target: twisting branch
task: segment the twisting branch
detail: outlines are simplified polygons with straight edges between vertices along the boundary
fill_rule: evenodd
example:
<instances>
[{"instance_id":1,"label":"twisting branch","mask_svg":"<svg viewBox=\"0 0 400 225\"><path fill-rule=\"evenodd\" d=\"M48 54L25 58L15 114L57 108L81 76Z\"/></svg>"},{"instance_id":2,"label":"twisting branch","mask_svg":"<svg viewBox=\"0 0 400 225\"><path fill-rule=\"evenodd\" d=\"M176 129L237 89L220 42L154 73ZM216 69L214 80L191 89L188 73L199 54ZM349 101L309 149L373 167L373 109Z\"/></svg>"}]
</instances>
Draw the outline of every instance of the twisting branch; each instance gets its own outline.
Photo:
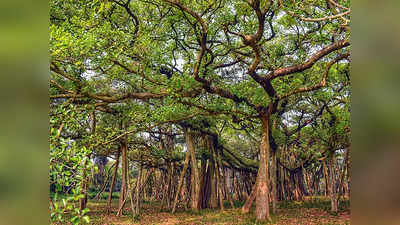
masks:
<instances>
[{"instance_id":1,"label":"twisting branch","mask_svg":"<svg viewBox=\"0 0 400 225\"><path fill-rule=\"evenodd\" d=\"M287 67L283 68L280 68L273 71L267 75L267 79L271 80L276 78L279 77L294 73L301 72L312 67L314 64L325 56L335 51L346 47L350 45L350 42L347 40L341 40L339 41L327 46L321 50L317 52L306 61L305 63Z\"/></svg>"},{"instance_id":2,"label":"twisting branch","mask_svg":"<svg viewBox=\"0 0 400 225\"><path fill-rule=\"evenodd\" d=\"M295 90L291 92L279 97L281 99L282 99L286 98L295 94L312 91L319 89L326 86L326 78L327 78L331 67L336 63L341 60L349 57L351 55L348 53L339 56L333 60L328 63L326 69L320 82L320 83L310 87L302 87Z\"/></svg>"}]
</instances>

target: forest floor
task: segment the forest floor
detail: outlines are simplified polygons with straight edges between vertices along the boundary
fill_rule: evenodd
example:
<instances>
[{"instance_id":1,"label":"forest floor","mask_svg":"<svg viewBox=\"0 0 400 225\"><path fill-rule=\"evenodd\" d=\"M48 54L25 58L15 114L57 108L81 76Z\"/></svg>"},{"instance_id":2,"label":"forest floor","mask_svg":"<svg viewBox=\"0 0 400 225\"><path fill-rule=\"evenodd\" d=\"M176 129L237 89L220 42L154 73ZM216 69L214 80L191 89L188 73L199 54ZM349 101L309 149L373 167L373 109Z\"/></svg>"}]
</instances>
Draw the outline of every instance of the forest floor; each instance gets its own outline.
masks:
<instances>
[{"instance_id":1,"label":"forest floor","mask_svg":"<svg viewBox=\"0 0 400 225\"><path fill-rule=\"evenodd\" d=\"M336 216L329 213L330 203L328 199L322 198L317 198L312 201L306 200L302 202L290 201L279 202L277 214L271 214L272 221L268 223L257 223L254 214L254 205L249 214L243 215L240 212L241 203L236 201L237 209L232 209L228 208L230 204L226 204L227 208L224 213L217 209L204 209L197 212L179 210L174 214L162 209L160 203L154 202L147 202L142 205L141 216L135 220L133 220L130 208L130 204L126 204L124 211L124 215L116 218L115 213L110 215L106 215L104 210L106 205L105 201L89 202L91 224L102 225L131 225L135 224L148 225L206 225L210 224L229 225L249 225L264 224L287 225L343 225L350 224L350 216L349 201L345 201L341 203L340 211ZM114 200L113 207L114 212L116 211L118 202Z\"/></svg>"}]
</instances>

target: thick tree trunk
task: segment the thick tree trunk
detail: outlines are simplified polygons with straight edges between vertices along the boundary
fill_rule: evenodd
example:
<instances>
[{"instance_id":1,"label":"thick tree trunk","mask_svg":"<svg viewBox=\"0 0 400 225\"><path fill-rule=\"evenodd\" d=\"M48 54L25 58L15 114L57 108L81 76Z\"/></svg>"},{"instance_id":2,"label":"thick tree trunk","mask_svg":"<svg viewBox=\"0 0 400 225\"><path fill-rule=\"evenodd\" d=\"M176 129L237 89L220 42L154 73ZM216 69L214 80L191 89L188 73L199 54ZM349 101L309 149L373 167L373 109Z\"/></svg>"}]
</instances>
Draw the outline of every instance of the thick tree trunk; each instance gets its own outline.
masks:
<instances>
[{"instance_id":1,"label":"thick tree trunk","mask_svg":"<svg viewBox=\"0 0 400 225\"><path fill-rule=\"evenodd\" d=\"M331 212L336 213L338 212L338 205L337 192L336 185L335 170L334 172L336 162L335 155L335 153L333 152L330 157L329 169L330 175L330 188L331 208Z\"/></svg>"},{"instance_id":2,"label":"thick tree trunk","mask_svg":"<svg viewBox=\"0 0 400 225\"><path fill-rule=\"evenodd\" d=\"M276 151L272 151L271 154L272 154L271 169L271 177L272 195L272 211L275 215L277 211L277 199L278 201L277 192L277 169L276 162L277 164L276 157Z\"/></svg>"},{"instance_id":3,"label":"thick tree trunk","mask_svg":"<svg viewBox=\"0 0 400 225\"><path fill-rule=\"evenodd\" d=\"M192 190L192 208L194 211L198 211L198 199L200 191L199 182L199 175L197 165L197 161L195 155L195 148L191 133L187 130L185 133L186 142L188 151L191 153L191 164L193 181L191 185L193 186Z\"/></svg>"},{"instance_id":4,"label":"thick tree trunk","mask_svg":"<svg viewBox=\"0 0 400 225\"><path fill-rule=\"evenodd\" d=\"M199 174L200 180L200 188L198 204L199 204L199 209L205 208L203 203L206 199L207 198L206 195L207 194L206 191L206 168L207 164L205 159L201 159L200 176Z\"/></svg>"},{"instance_id":5,"label":"thick tree trunk","mask_svg":"<svg viewBox=\"0 0 400 225\"><path fill-rule=\"evenodd\" d=\"M268 114L264 114L261 116L262 126L262 137L259 151L260 159L258 177L258 187L256 197L256 219L259 221L263 221L267 220L270 221L269 202L269 194L268 163L270 150L269 139L269 119L270 119Z\"/></svg>"},{"instance_id":6,"label":"thick tree trunk","mask_svg":"<svg viewBox=\"0 0 400 225\"><path fill-rule=\"evenodd\" d=\"M214 163L214 167L216 175L217 181L217 185L218 197L221 211L224 211L223 197L222 188L222 184L221 180L220 171L218 164L218 160L215 147L213 141L211 141L211 147L213 154Z\"/></svg>"}]
</instances>

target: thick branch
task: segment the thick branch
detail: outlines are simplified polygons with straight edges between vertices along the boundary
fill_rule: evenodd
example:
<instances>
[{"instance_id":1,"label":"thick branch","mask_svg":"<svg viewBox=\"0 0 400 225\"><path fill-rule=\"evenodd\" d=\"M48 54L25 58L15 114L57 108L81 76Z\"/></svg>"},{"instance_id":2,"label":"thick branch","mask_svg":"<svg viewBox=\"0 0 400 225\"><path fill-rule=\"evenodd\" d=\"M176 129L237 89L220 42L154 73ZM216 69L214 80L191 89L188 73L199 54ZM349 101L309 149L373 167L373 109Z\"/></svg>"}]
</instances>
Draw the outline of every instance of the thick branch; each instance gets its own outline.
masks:
<instances>
[{"instance_id":1,"label":"thick branch","mask_svg":"<svg viewBox=\"0 0 400 225\"><path fill-rule=\"evenodd\" d=\"M307 92L316 90L326 86L326 79L329 73L331 67L336 63L341 60L349 57L351 55L348 53L346 54L341 55L332 61L327 64L326 70L320 82L320 83L310 87L302 87L295 90L280 97L280 99L282 99L286 98L295 94Z\"/></svg>"},{"instance_id":2,"label":"thick branch","mask_svg":"<svg viewBox=\"0 0 400 225\"><path fill-rule=\"evenodd\" d=\"M283 68L280 68L273 71L269 74L268 73L267 79L272 79L294 73L301 72L312 67L314 64L325 56L337 50L341 49L350 45L350 42L347 40L341 40L326 47L316 53L309 59L303 64L300 64Z\"/></svg>"}]
</instances>

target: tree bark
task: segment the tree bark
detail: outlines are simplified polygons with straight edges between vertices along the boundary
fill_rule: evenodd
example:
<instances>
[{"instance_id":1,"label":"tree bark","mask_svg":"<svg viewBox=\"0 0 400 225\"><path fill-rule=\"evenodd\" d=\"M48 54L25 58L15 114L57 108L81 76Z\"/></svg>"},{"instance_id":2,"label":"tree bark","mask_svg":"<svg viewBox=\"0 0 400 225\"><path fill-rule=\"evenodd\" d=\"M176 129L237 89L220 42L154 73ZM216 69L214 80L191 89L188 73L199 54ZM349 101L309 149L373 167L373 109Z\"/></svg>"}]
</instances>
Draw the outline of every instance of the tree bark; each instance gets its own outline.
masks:
<instances>
[{"instance_id":1,"label":"tree bark","mask_svg":"<svg viewBox=\"0 0 400 225\"><path fill-rule=\"evenodd\" d=\"M142 164L140 163L139 173L137 179L136 185L135 200L136 200L135 205L135 209L134 214L135 216L139 214L140 204L140 193L142 184L141 179L142 181ZM144 188L144 185L143 186Z\"/></svg>"},{"instance_id":2,"label":"tree bark","mask_svg":"<svg viewBox=\"0 0 400 225\"><path fill-rule=\"evenodd\" d=\"M331 208L331 212L336 213L338 212L338 201L337 196L336 181L334 169L336 163L335 154L333 151L330 157L329 169L330 175L330 188Z\"/></svg>"},{"instance_id":3,"label":"tree bark","mask_svg":"<svg viewBox=\"0 0 400 225\"><path fill-rule=\"evenodd\" d=\"M351 189L350 191L351 185L350 186L351 182L351 171L350 156L351 158L350 151L350 145L347 150L346 156L348 157L346 157L347 179L348 183L346 182L345 181L346 185L346 194L349 199L350 199Z\"/></svg>"},{"instance_id":4,"label":"tree bark","mask_svg":"<svg viewBox=\"0 0 400 225\"><path fill-rule=\"evenodd\" d=\"M124 203L124 201L126 197L127 187L127 175L128 177L127 170L127 146L125 140L121 141L121 161L122 173L122 177L120 193L119 204L119 209Z\"/></svg>"},{"instance_id":5,"label":"tree bark","mask_svg":"<svg viewBox=\"0 0 400 225\"><path fill-rule=\"evenodd\" d=\"M203 203L206 197L205 195L206 195L205 185L206 183L206 160L202 158L200 161L201 162L199 178L200 182L200 189L198 202L199 206L198 205L199 209L205 208L203 206Z\"/></svg>"},{"instance_id":6,"label":"tree bark","mask_svg":"<svg viewBox=\"0 0 400 225\"><path fill-rule=\"evenodd\" d=\"M209 161L210 177L211 193L210 200L210 204L211 208L216 208L218 207L217 192L217 188L215 172L215 162L213 158L211 156L211 159ZM210 151L213 152L213 151L210 146Z\"/></svg>"},{"instance_id":7,"label":"tree bark","mask_svg":"<svg viewBox=\"0 0 400 225\"><path fill-rule=\"evenodd\" d=\"M199 177L197 165L197 161L195 155L195 149L193 140L192 135L189 131L185 131L185 136L188 150L191 154L191 159L192 175L193 179L192 186L193 186L192 190L192 208L194 211L198 211L198 205L199 187Z\"/></svg>"},{"instance_id":8,"label":"tree bark","mask_svg":"<svg viewBox=\"0 0 400 225\"><path fill-rule=\"evenodd\" d=\"M221 180L219 167L218 164L218 160L214 143L213 144L213 140L210 140L210 143L211 149L213 153L214 165L215 173L216 173L218 197L221 211L224 211L223 197L222 188L222 184Z\"/></svg>"},{"instance_id":9,"label":"tree bark","mask_svg":"<svg viewBox=\"0 0 400 225\"><path fill-rule=\"evenodd\" d=\"M249 212L252 205L256 197L258 186L258 178L253 186L252 190L245 203L242 207L241 209L241 213L244 214L248 213Z\"/></svg>"},{"instance_id":10,"label":"tree bark","mask_svg":"<svg viewBox=\"0 0 400 225\"><path fill-rule=\"evenodd\" d=\"M276 151L272 151L271 154L272 154L271 169L271 177L272 195L272 211L275 215L277 211L277 171L276 162L277 164L276 157Z\"/></svg>"},{"instance_id":11,"label":"tree bark","mask_svg":"<svg viewBox=\"0 0 400 225\"><path fill-rule=\"evenodd\" d=\"M200 205L199 207L203 209L205 208L209 208L210 206L211 189L210 176L211 178L210 171L211 165L210 160L202 159L202 176L200 188L200 199L199 201Z\"/></svg>"},{"instance_id":12,"label":"tree bark","mask_svg":"<svg viewBox=\"0 0 400 225\"><path fill-rule=\"evenodd\" d=\"M269 138L269 114L261 114L262 130L262 137L259 151L260 159L258 177L258 185L256 197L256 219L259 221L266 221L266 220L270 221L269 202L269 194L268 163L270 151Z\"/></svg>"},{"instance_id":13,"label":"tree bark","mask_svg":"<svg viewBox=\"0 0 400 225\"><path fill-rule=\"evenodd\" d=\"M176 209L176 206L178 201L179 195L181 192L182 187L184 182L183 183L185 175L185 174L189 164L190 154L191 153L187 150L185 158L183 170L181 172L179 180L178 186L175 197L173 204L172 213L174 213Z\"/></svg>"},{"instance_id":14,"label":"tree bark","mask_svg":"<svg viewBox=\"0 0 400 225\"><path fill-rule=\"evenodd\" d=\"M167 165L168 165L167 172L167 177L165 191L165 195L164 200L166 204L168 209L172 208L171 207L170 201L171 197L171 194L172 178L174 170L172 162L168 162Z\"/></svg>"},{"instance_id":15,"label":"tree bark","mask_svg":"<svg viewBox=\"0 0 400 225\"><path fill-rule=\"evenodd\" d=\"M132 188L130 184L131 184L130 179L130 177L128 173L127 173L126 180L126 184L127 184L125 193L125 197L122 202L122 203L119 204L119 206L116 216L118 216L118 217L122 215L122 212L125 205L127 198L128 200L128 195L131 191ZM128 170L129 166L129 162L127 162L127 172ZM130 197L132 197L131 195Z\"/></svg>"}]
</instances>

